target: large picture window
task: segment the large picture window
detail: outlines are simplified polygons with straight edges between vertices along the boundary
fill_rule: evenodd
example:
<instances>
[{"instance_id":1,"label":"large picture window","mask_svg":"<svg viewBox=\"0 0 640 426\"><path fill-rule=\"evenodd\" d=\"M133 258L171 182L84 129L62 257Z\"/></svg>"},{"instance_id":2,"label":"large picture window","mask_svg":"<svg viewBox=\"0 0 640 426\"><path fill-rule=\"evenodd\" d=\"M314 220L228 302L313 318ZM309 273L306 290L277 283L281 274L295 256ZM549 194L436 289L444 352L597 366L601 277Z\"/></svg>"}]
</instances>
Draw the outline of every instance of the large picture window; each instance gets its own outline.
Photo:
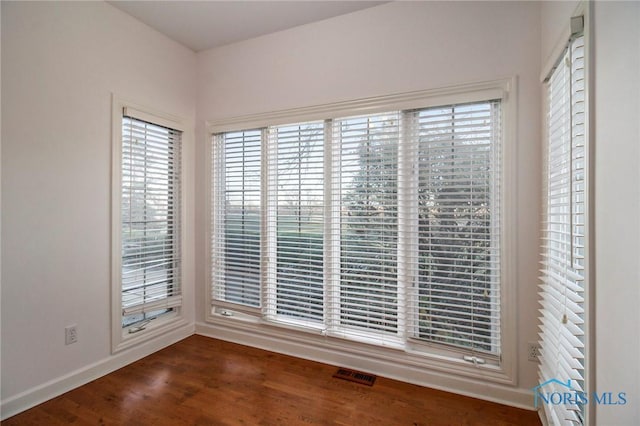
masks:
<instances>
[{"instance_id":1,"label":"large picture window","mask_svg":"<svg viewBox=\"0 0 640 426\"><path fill-rule=\"evenodd\" d=\"M503 345L503 235L503 98L491 97L480 100L378 112L364 115L328 115L321 120L259 126L255 130L235 129L212 134L212 211L211 292L212 312L230 318L235 310L271 323L345 339L426 354L434 348L477 365L500 365Z\"/></svg>"}]
</instances>

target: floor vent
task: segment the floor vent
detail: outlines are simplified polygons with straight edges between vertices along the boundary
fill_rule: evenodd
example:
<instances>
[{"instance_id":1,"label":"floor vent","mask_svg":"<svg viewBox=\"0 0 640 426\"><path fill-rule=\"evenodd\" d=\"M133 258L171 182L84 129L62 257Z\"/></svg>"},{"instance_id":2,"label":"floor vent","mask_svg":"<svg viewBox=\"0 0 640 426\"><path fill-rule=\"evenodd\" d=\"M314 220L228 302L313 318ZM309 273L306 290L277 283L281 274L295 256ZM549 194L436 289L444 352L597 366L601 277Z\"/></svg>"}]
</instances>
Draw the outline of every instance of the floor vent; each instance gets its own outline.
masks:
<instances>
[{"instance_id":1,"label":"floor vent","mask_svg":"<svg viewBox=\"0 0 640 426\"><path fill-rule=\"evenodd\" d=\"M333 377L342 379L365 385L372 386L375 382L376 376L371 374L365 373L358 371L345 368L339 368Z\"/></svg>"}]
</instances>

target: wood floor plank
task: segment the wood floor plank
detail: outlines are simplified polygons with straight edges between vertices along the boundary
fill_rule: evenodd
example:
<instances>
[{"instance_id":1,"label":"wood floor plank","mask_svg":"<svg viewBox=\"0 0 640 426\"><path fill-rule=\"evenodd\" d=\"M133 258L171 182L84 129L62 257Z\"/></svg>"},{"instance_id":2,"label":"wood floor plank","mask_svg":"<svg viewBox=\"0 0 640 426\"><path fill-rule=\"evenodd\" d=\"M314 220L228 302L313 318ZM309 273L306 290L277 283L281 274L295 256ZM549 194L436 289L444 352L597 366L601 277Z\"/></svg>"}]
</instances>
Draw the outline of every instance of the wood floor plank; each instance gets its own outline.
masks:
<instances>
[{"instance_id":1,"label":"wood floor plank","mask_svg":"<svg viewBox=\"0 0 640 426\"><path fill-rule=\"evenodd\" d=\"M336 367L200 336L192 336L121 369L6 420L3 425L171 425L399 425L416 426L431 425L540 425L537 413L378 377L373 386L366 386L332 377Z\"/></svg>"}]
</instances>

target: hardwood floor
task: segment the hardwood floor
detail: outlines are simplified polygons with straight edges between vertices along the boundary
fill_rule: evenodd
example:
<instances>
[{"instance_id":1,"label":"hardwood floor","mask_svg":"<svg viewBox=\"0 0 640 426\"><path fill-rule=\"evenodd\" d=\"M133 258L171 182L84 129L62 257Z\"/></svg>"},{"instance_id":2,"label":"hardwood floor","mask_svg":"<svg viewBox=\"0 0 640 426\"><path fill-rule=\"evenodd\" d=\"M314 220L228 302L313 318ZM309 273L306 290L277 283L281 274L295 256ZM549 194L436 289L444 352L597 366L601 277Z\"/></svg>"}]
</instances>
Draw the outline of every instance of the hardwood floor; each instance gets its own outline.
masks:
<instances>
[{"instance_id":1,"label":"hardwood floor","mask_svg":"<svg viewBox=\"0 0 640 426\"><path fill-rule=\"evenodd\" d=\"M6 420L3 425L112 424L141 425L451 425L540 425L537 413L404 383L379 377L372 387L333 378L336 367L199 336L193 336L128 366Z\"/></svg>"}]
</instances>

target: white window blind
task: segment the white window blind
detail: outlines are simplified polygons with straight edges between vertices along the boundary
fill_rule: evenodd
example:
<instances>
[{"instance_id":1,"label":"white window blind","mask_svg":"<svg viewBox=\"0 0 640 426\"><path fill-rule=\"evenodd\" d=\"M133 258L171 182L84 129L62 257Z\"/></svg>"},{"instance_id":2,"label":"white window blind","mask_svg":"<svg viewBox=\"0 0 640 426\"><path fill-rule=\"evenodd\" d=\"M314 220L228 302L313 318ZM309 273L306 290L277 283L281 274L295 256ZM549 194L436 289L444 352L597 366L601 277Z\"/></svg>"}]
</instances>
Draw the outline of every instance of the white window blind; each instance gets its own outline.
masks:
<instances>
[{"instance_id":1,"label":"white window blind","mask_svg":"<svg viewBox=\"0 0 640 426\"><path fill-rule=\"evenodd\" d=\"M324 187L323 183L324 169L324 122L315 122L269 128L270 171L268 224L270 245L269 250L270 265L268 279L268 298L267 316L272 319L289 320L307 325L323 324L324 318Z\"/></svg>"},{"instance_id":2,"label":"white window blind","mask_svg":"<svg viewBox=\"0 0 640 426\"><path fill-rule=\"evenodd\" d=\"M352 333L378 336L382 334L397 335L402 325L398 299L397 260L398 164L399 122L400 113L389 113L377 115L341 119L334 122L333 189L336 195L333 239L339 241L339 285L332 295L331 316L333 329Z\"/></svg>"},{"instance_id":3,"label":"white window blind","mask_svg":"<svg viewBox=\"0 0 640 426\"><path fill-rule=\"evenodd\" d=\"M261 130L221 132L213 137L212 236L212 312L233 315L234 309L260 316L271 323L324 332L330 336L424 353L435 346L458 357L473 354L496 365L502 356L501 279L501 213L502 103L499 99L478 102L373 114L267 127ZM249 313L243 305L263 308Z\"/></svg>"},{"instance_id":4,"label":"white window blind","mask_svg":"<svg viewBox=\"0 0 640 426\"><path fill-rule=\"evenodd\" d=\"M584 312L585 266L585 160L584 37L580 36L572 41L558 66L552 73L547 86L548 98L546 168L545 177L541 299L541 347L540 382L545 384L548 380L555 379L565 383L570 379L572 389L580 392L585 390L584 375ZM575 404L543 404L549 424L583 424L584 406ZM552 382L544 391L566 392L566 388Z\"/></svg>"},{"instance_id":5,"label":"white window blind","mask_svg":"<svg viewBox=\"0 0 640 426\"><path fill-rule=\"evenodd\" d=\"M263 130L246 131L225 133L214 137L213 156L213 185L212 200L213 206L212 225L214 237L212 244L212 252L216 254L212 267L213 287L213 299L253 307L259 307L261 302L261 149Z\"/></svg>"},{"instance_id":6,"label":"white window blind","mask_svg":"<svg viewBox=\"0 0 640 426\"><path fill-rule=\"evenodd\" d=\"M498 356L500 352L500 189L501 116L499 101L430 108L414 112L412 121L418 141L411 146L411 157L416 157L418 172L418 222L417 227L418 261L418 282L411 293L411 304L417 315L410 335L416 339L470 349Z\"/></svg>"},{"instance_id":7,"label":"white window blind","mask_svg":"<svg viewBox=\"0 0 640 426\"><path fill-rule=\"evenodd\" d=\"M121 197L121 241L122 257L121 266L123 327L167 313L181 304L180 277L180 152L181 132L124 115L122 122Z\"/></svg>"}]
</instances>

